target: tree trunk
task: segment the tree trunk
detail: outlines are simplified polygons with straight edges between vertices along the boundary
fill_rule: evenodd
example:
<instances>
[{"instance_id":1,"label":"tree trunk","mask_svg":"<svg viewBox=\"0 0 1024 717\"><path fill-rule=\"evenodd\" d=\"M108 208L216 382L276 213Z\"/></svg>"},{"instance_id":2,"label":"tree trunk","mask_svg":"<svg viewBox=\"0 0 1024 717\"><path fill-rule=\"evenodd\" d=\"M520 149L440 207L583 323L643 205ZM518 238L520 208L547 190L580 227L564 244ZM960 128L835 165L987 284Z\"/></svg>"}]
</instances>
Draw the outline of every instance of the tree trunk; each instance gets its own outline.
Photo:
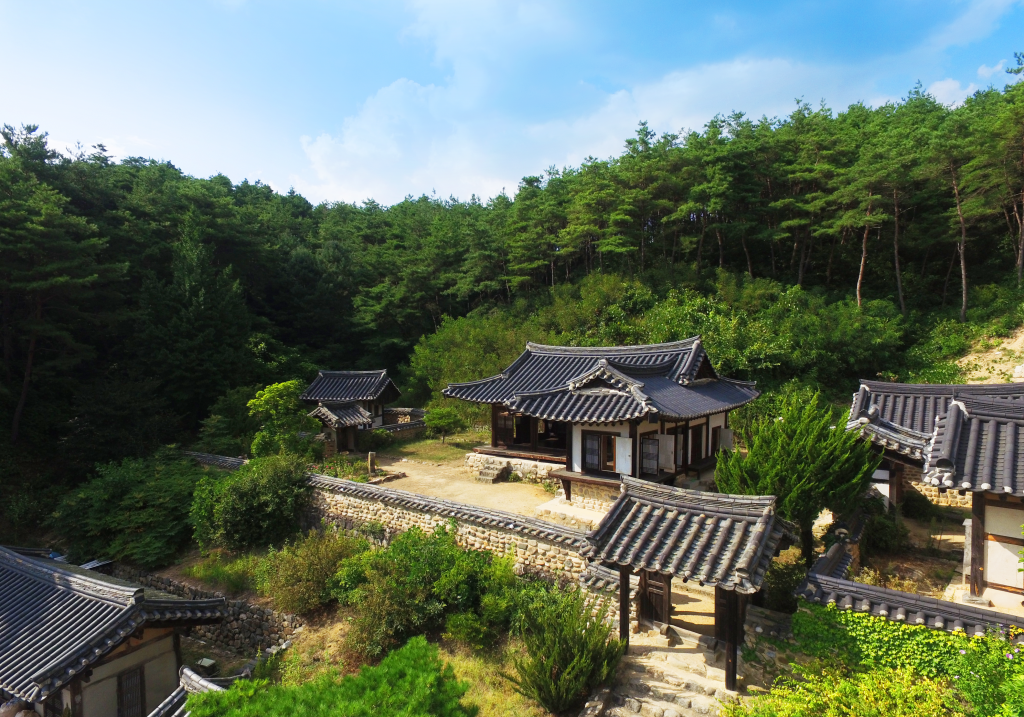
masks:
<instances>
[{"instance_id":1,"label":"tree trunk","mask_svg":"<svg viewBox=\"0 0 1024 717\"><path fill-rule=\"evenodd\" d=\"M12 356L13 350L11 332L11 317L12 313L11 308L11 291L5 290L3 296L0 300L3 304L0 307L0 335L2 335L2 348L4 369L7 382L12 380L11 367Z\"/></svg>"},{"instance_id":2,"label":"tree trunk","mask_svg":"<svg viewBox=\"0 0 1024 717\"><path fill-rule=\"evenodd\" d=\"M827 264L826 275L826 285L829 285L831 281L832 270L833 260L836 245L837 241L835 236L833 236L831 247Z\"/></svg>"},{"instance_id":3,"label":"tree trunk","mask_svg":"<svg viewBox=\"0 0 1024 717\"><path fill-rule=\"evenodd\" d=\"M960 319L961 323L966 323L967 298L968 293L965 257L966 227L965 220L963 215L962 206L956 174L954 168L951 166L952 185L956 201L956 206L961 232L961 238L958 244L958 250L960 259L962 290L962 301L960 313Z\"/></svg>"},{"instance_id":4,"label":"tree trunk","mask_svg":"<svg viewBox=\"0 0 1024 717\"><path fill-rule=\"evenodd\" d=\"M800 256L798 270L798 284L802 289L805 276L805 272L806 268L809 263L811 248L812 248L811 243L812 239L809 235L801 245Z\"/></svg>"},{"instance_id":5,"label":"tree trunk","mask_svg":"<svg viewBox=\"0 0 1024 717\"><path fill-rule=\"evenodd\" d=\"M702 250L706 229L706 218L702 216L701 223L701 231L698 244L697 259L697 273L699 278L702 266Z\"/></svg>"},{"instance_id":6,"label":"tree trunk","mask_svg":"<svg viewBox=\"0 0 1024 717\"><path fill-rule=\"evenodd\" d=\"M857 304L859 308L862 304L862 285L865 272L867 252L868 241L870 226L866 224L864 231L862 242L862 252L856 290Z\"/></svg>"},{"instance_id":7,"label":"tree trunk","mask_svg":"<svg viewBox=\"0 0 1024 717\"><path fill-rule=\"evenodd\" d=\"M925 248L926 250L922 261L921 276L922 281L926 276L927 265L930 254L931 244Z\"/></svg>"},{"instance_id":8,"label":"tree trunk","mask_svg":"<svg viewBox=\"0 0 1024 717\"><path fill-rule=\"evenodd\" d=\"M746 242L745 235L741 235L741 241L744 252L746 257L748 268L748 276L753 279L753 272L751 256Z\"/></svg>"},{"instance_id":9,"label":"tree trunk","mask_svg":"<svg viewBox=\"0 0 1024 717\"><path fill-rule=\"evenodd\" d=\"M19 434L20 424L29 391L38 334L36 329L32 331L26 361L22 388L18 403L15 410L12 423L11 442L16 444ZM37 323L41 320L42 308L42 300L37 298L34 316Z\"/></svg>"},{"instance_id":10,"label":"tree trunk","mask_svg":"<svg viewBox=\"0 0 1024 717\"><path fill-rule=\"evenodd\" d=\"M901 313L906 316L906 309L902 286L898 239L899 233L899 214L898 195L895 189L893 193L894 207L894 259L897 289Z\"/></svg>"},{"instance_id":11,"label":"tree trunk","mask_svg":"<svg viewBox=\"0 0 1024 717\"><path fill-rule=\"evenodd\" d=\"M719 268L724 268L724 250L722 237L720 229L716 229L716 235L718 244L719 252Z\"/></svg>"},{"instance_id":12,"label":"tree trunk","mask_svg":"<svg viewBox=\"0 0 1024 717\"><path fill-rule=\"evenodd\" d=\"M1017 283L1019 289L1024 275L1024 217L1021 216L1021 210L1022 206L1014 202L1014 213L1018 228L1017 259L1016 267L1017 271ZM1024 197L1024 191L1022 191L1022 197Z\"/></svg>"}]
</instances>

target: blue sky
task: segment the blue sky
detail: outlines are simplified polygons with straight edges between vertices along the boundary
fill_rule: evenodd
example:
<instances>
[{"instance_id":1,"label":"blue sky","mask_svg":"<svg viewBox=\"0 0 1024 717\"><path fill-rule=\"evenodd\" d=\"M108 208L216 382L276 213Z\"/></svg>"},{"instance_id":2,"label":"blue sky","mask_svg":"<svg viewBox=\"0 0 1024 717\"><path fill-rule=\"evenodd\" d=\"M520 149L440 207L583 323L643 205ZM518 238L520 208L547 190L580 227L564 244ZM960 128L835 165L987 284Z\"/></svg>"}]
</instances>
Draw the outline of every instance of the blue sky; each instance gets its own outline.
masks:
<instances>
[{"instance_id":1,"label":"blue sky","mask_svg":"<svg viewBox=\"0 0 1024 717\"><path fill-rule=\"evenodd\" d=\"M0 89L0 123L42 125L58 148L104 143L115 157L136 155L171 161L196 177L222 172L235 181L259 179L284 192L291 186L315 202L376 200L389 204L423 192L466 199L514 192L521 176L618 153L641 119L659 132L698 129L715 114L741 110L752 116L788 114L796 97L840 109L857 100L876 105L903 96L918 80L942 101L953 104L980 87L1005 85L1014 51L1024 51L1024 0L899 0L731 2L474 1L178 0L171 2L72 2L0 0L0 61L5 69Z\"/></svg>"}]
</instances>

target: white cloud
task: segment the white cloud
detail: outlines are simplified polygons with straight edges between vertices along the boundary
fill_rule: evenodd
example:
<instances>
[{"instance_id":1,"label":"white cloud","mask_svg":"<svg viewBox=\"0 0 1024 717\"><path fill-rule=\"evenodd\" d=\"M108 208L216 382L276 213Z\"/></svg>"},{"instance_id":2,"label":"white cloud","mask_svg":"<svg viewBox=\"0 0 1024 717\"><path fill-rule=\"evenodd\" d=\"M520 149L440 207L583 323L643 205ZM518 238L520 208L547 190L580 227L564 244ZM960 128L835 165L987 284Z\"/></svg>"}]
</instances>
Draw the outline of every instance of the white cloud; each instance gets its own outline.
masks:
<instances>
[{"instance_id":1,"label":"white cloud","mask_svg":"<svg viewBox=\"0 0 1024 717\"><path fill-rule=\"evenodd\" d=\"M926 46L928 50L939 51L955 46L962 46L986 38L995 30L1001 17L1015 6L1024 4L1024 0L970 0L964 12L951 22L933 33Z\"/></svg>"},{"instance_id":2,"label":"white cloud","mask_svg":"<svg viewBox=\"0 0 1024 717\"><path fill-rule=\"evenodd\" d=\"M999 72L1004 68L1005 59L999 61L997 64L991 67L983 64L978 68L977 73L980 78L990 78L995 74Z\"/></svg>"},{"instance_id":3,"label":"white cloud","mask_svg":"<svg viewBox=\"0 0 1024 717\"><path fill-rule=\"evenodd\" d=\"M980 88L974 83L970 83L966 88L961 86L960 81L950 78L937 81L928 86L927 91L930 94L939 102L948 106L953 106L961 104L966 98L975 92Z\"/></svg>"}]
</instances>

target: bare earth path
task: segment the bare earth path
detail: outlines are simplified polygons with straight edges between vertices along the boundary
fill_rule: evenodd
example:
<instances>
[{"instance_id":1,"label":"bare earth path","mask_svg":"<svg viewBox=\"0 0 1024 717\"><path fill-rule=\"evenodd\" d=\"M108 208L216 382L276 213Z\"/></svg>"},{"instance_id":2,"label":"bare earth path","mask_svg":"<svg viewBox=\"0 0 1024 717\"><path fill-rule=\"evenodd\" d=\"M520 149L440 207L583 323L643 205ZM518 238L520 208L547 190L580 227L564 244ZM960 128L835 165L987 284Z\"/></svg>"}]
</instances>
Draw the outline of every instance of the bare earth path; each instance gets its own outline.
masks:
<instances>
[{"instance_id":1,"label":"bare earth path","mask_svg":"<svg viewBox=\"0 0 1024 717\"><path fill-rule=\"evenodd\" d=\"M538 506L551 500L553 496L537 485L522 483L506 483L488 484L479 482L465 469L462 461L453 461L442 463L425 463L397 458L381 456L378 463L383 468L406 473L407 477L387 482L387 487L497 510L532 516Z\"/></svg>"}]
</instances>

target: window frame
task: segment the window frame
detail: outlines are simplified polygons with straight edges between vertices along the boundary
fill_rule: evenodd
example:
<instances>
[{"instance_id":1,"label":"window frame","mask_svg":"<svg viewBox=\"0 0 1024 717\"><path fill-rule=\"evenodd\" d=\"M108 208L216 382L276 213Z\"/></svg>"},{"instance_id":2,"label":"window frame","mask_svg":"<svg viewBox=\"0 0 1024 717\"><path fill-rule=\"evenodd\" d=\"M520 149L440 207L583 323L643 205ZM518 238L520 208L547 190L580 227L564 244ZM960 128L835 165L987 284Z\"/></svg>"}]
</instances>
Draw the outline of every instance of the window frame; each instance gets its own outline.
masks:
<instances>
[{"instance_id":1,"label":"window frame","mask_svg":"<svg viewBox=\"0 0 1024 717\"><path fill-rule=\"evenodd\" d=\"M617 453L615 446L615 439L621 437L621 433L606 431L581 430L581 460L580 467L582 473L588 473L594 475L619 477L619 475L614 469ZM598 456L599 467L604 465L603 456L603 448L602 444L604 439L610 439L612 452L611 470L606 470L602 467L596 468L592 468L588 466L586 453L588 436L595 436L599 439Z\"/></svg>"}]
</instances>

